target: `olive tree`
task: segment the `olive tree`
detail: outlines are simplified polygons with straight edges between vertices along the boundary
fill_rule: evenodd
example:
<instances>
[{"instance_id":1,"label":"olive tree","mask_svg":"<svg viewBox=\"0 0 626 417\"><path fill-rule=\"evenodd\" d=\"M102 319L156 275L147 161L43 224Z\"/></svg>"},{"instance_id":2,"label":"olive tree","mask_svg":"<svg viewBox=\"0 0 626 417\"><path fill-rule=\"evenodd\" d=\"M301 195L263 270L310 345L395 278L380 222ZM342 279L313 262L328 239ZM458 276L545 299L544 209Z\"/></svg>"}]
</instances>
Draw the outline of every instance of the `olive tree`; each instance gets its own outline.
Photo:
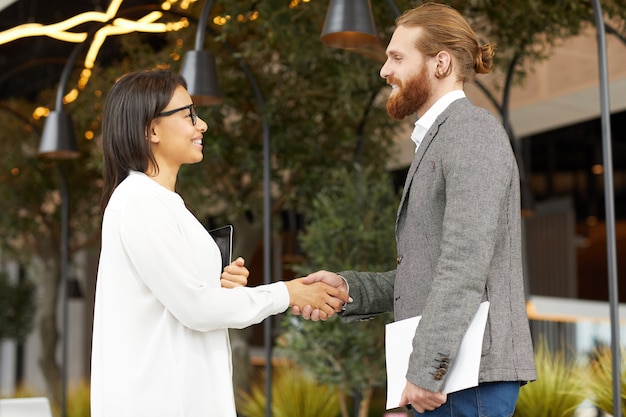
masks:
<instances>
[{"instance_id":1,"label":"olive tree","mask_svg":"<svg viewBox=\"0 0 626 417\"><path fill-rule=\"evenodd\" d=\"M338 169L333 171L313 201L305 232L301 235L301 245L307 256L306 262L294 268L304 275L320 269L335 271L352 269L374 271L386 271L395 268L395 218L399 195L395 192L389 176L378 166L373 165L364 169L357 164L351 169ZM297 316L287 316L283 322L284 332L280 339L282 348L298 365L310 370L321 383L329 384L338 387L343 417L348 417L347 396L359 397L359 417L367 417L374 388L385 386L384 325L393 319L389 312L367 321L344 324L336 316L324 322L315 322L303 320Z\"/></svg>"}]
</instances>

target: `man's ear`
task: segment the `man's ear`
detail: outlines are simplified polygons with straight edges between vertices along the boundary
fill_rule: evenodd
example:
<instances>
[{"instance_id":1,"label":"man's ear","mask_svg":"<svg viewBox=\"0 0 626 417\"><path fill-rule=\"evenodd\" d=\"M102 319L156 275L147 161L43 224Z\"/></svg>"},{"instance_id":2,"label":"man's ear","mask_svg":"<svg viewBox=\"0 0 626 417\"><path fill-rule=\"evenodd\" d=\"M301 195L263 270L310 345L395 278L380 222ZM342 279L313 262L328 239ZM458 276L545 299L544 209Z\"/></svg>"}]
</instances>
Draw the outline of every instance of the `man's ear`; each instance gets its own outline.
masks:
<instances>
[{"instance_id":1,"label":"man's ear","mask_svg":"<svg viewBox=\"0 0 626 417\"><path fill-rule=\"evenodd\" d=\"M452 73L452 58L449 52L445 51L440 51L435 57L436 65L435 76L438 78L442 78L447 76Z\"/></svg>"}]
</instances>

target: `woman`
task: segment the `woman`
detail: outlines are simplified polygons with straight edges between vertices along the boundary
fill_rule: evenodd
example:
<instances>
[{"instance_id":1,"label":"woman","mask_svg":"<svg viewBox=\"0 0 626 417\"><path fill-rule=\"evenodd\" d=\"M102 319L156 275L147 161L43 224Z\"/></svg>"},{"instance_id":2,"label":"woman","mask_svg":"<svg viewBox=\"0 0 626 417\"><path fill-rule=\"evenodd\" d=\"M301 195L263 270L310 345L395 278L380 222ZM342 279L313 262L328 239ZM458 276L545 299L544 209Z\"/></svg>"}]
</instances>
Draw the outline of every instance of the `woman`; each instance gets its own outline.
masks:
<instances>
[{"instance_id":1,"label":"woman","mask_svg":"<svg viewBox=\"0 0 626 417\"><path fill-rule=\"evenodd\" d=\"M112 87L105 104L102 131L103 136L104 174L102 244L96 292L92 353L91 402L92 417L186 417L207 416L232 417L236 416L231 375L231 356L227 328L244 328L292 306L316 305L330 316L341 308L348 296L327 285L307 286L299 280L273 283L252 288L246 287L248 271L240 257L222 272L220 250L205 229L185 207L183 200L175 191L177 174L182 164L196 163L202 161L202 141L208 125L197 116L183 78L169 71L153 70L130 73L124 76Z\"/></svg>"}]
</instances>

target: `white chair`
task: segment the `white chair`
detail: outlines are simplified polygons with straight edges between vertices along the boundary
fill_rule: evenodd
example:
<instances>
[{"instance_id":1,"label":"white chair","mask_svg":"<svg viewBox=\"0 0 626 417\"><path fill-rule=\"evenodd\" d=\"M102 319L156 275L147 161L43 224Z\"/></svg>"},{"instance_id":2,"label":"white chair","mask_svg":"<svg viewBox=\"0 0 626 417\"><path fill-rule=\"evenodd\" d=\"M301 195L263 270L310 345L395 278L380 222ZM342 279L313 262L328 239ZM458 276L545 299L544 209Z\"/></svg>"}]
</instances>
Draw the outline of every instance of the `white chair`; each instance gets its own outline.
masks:
<instances>
[{"instance_id":1,"label":"white chair","mask_svg":"<svg viewBox=\"0 0 626 417\"><path fill-rule=\"evenodd\" d=\"M50 407L49 400L45 397L33 397L31 398L14 398L0 399L0 417L52 417L52 412Z\"/></svg>"}]
</instances>

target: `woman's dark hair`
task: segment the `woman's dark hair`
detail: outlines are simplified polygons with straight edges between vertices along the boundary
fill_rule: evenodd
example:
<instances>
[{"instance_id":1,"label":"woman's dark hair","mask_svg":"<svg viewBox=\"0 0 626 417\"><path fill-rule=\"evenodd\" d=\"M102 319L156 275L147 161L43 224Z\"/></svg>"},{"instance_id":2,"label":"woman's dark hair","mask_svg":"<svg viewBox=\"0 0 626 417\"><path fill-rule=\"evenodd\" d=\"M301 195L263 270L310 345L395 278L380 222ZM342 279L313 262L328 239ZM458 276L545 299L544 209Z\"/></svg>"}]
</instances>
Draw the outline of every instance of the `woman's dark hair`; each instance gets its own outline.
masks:
<instances>
[{"instance_id":1,"label":"woman's dark hair","mask_svg":"<svg viewBox=\"0 0 626 417\"><path fill-rule=\"evenodd\" d=\"M129 73L121 77L110 90L104 106L102 132L104 163L103 173L104 181L101 205L104 210L115 188L128 176L130 171L145 172L151 163L158 170L158 166L151 149L149 138L149 133L151 122L169 103L177 86L187 87L183 77L171 71L156 69Z\"/></svg>"}]
</instances>

